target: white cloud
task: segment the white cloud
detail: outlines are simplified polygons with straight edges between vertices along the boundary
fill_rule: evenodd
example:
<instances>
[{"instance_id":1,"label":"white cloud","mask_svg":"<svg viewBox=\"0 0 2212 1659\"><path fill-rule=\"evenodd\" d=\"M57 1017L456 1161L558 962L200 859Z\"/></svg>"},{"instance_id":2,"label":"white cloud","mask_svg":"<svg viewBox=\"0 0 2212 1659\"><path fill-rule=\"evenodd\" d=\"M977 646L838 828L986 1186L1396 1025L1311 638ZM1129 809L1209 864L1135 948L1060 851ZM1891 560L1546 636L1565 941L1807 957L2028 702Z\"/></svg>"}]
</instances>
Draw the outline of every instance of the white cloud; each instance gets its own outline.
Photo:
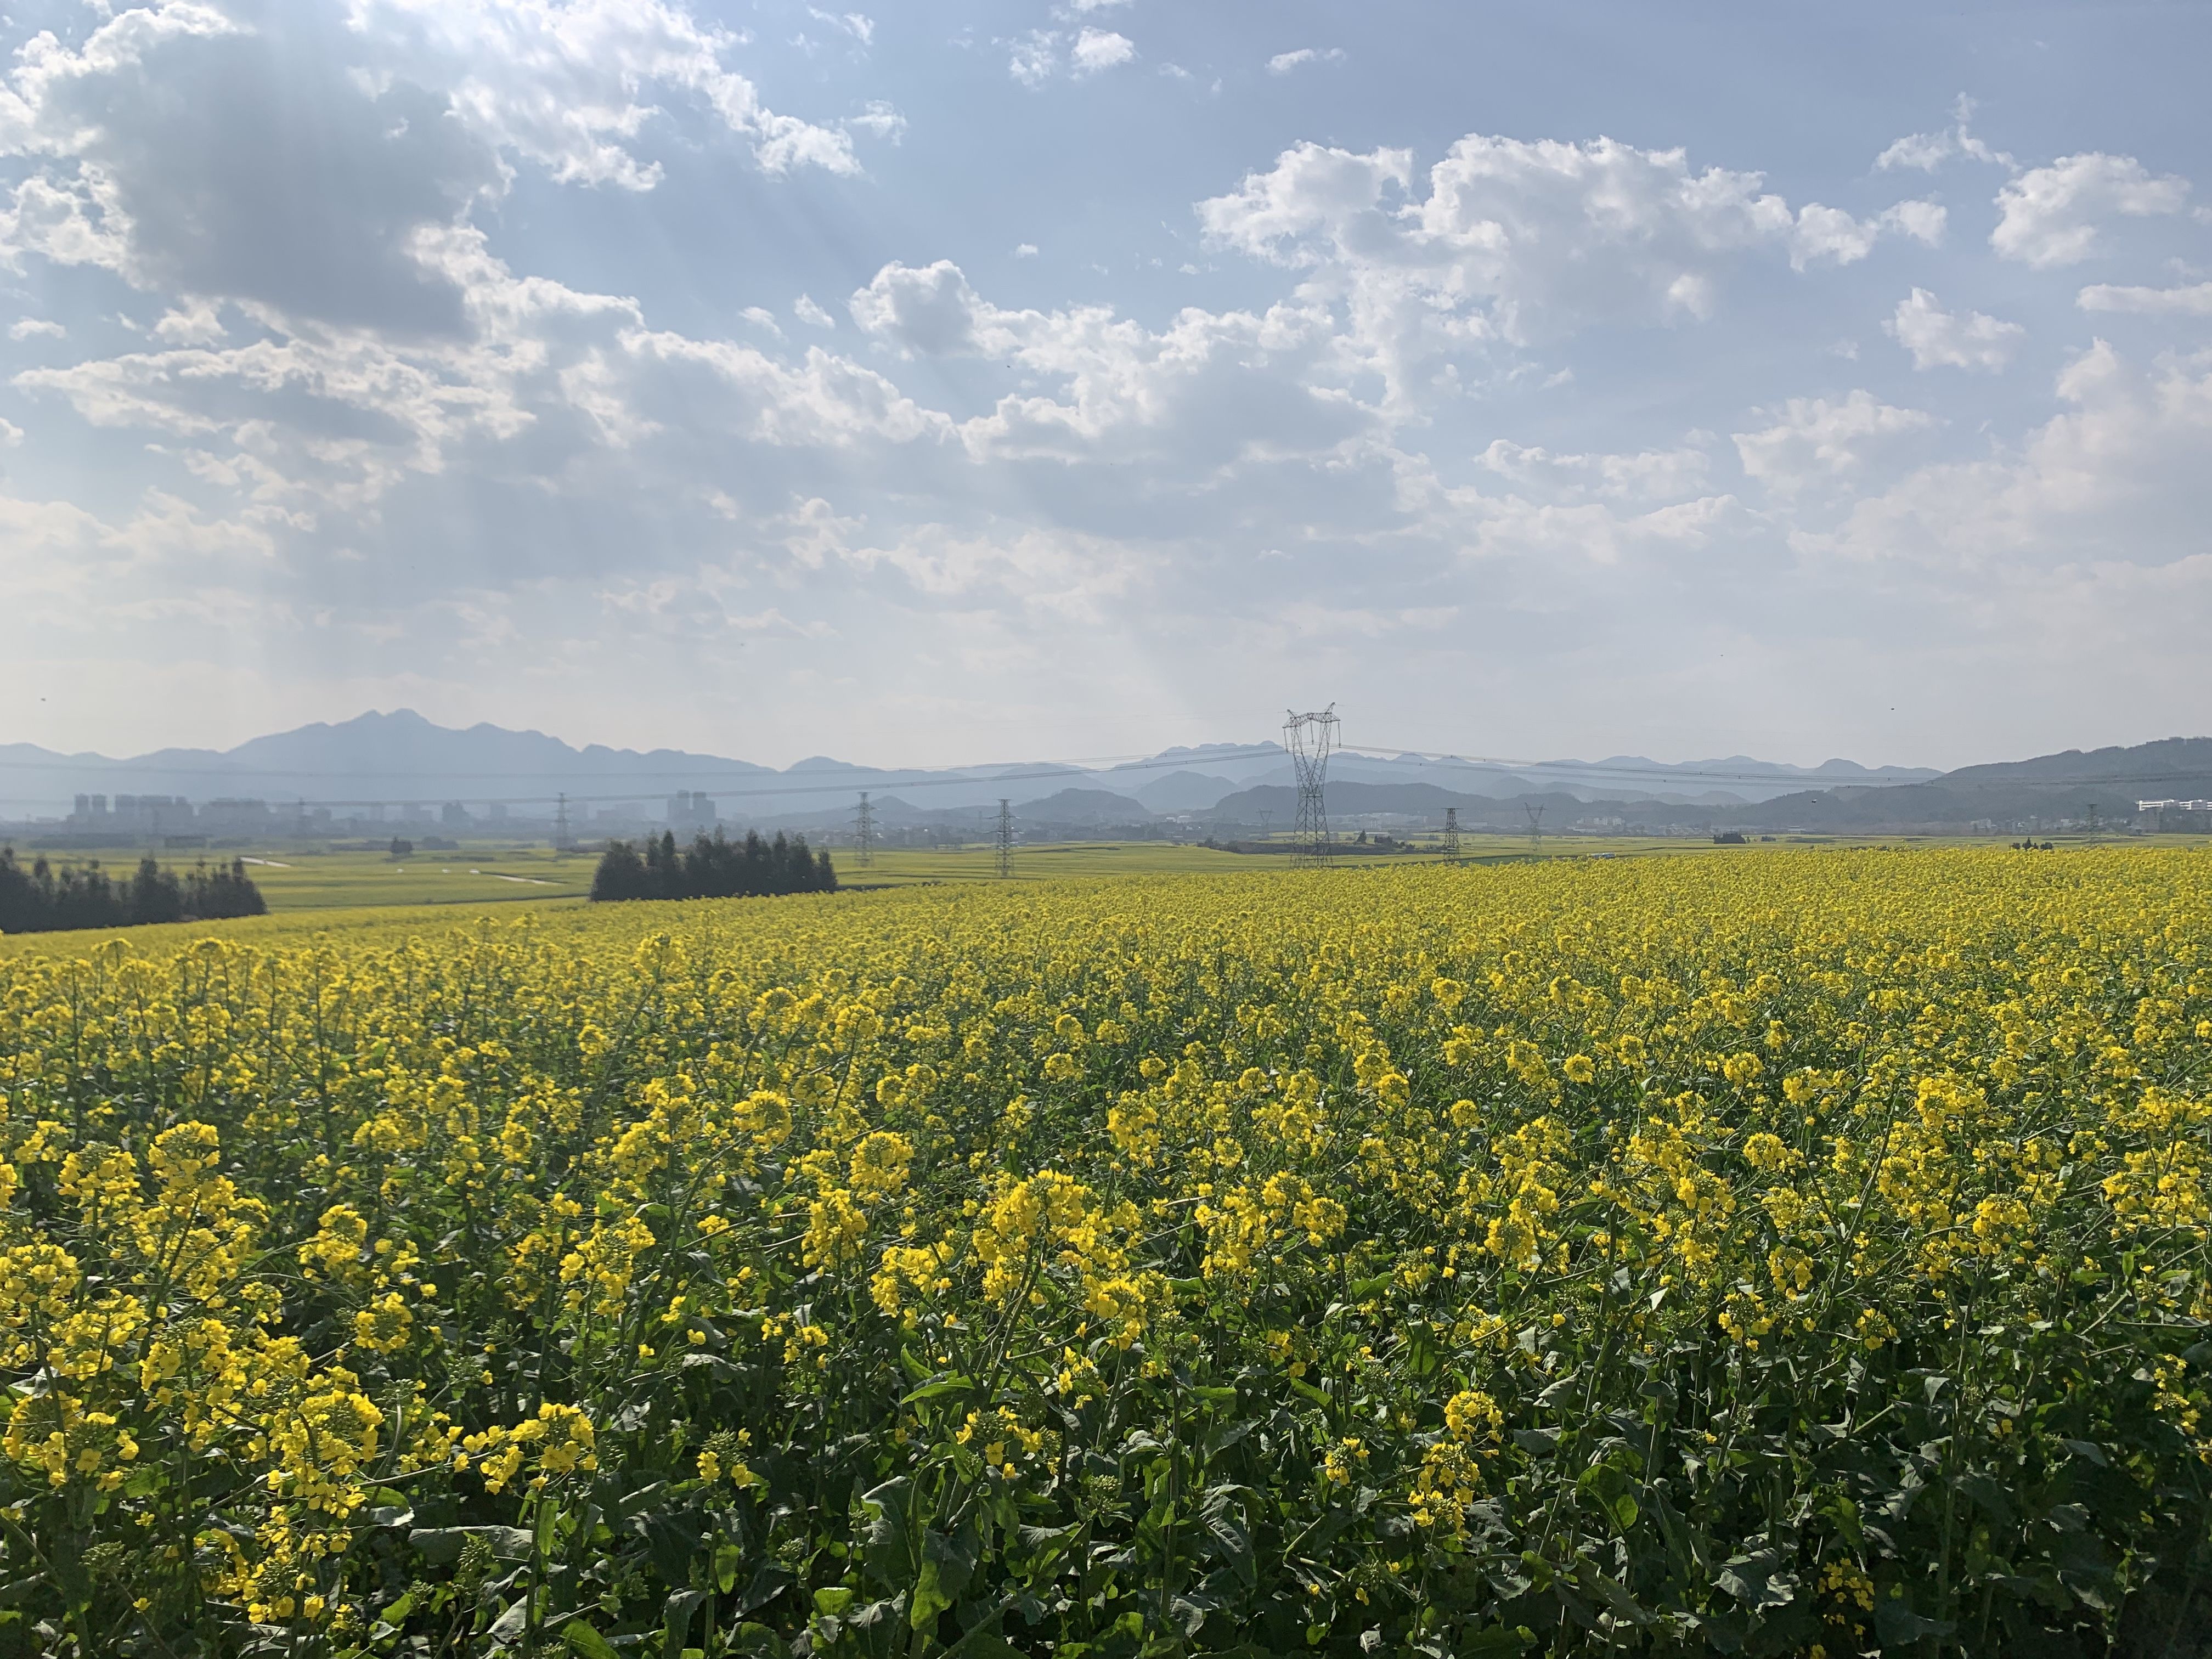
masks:
<instances>
[{"instance_id":1,"label":"white cloud","mask_svg":"<svg viewBox=\"0 0 2212 1659\"><path fill-rule=\"evenodd\" d=\"M0 417L0 447L11 447L21 446L24 434L22 429L3 417Z\"/></svg>"},{"instance_id":2,"label":"white cloud","mask_svg":"<svg viewBox=\"0 0 2212 1659\"><path fill-rule=\"evenodd\" d=\"M836 326L835 318L808 295L802 293L793 303L792 309L794 315L801 321L818 328L833 329Z\"/></svg>"},{"instance_id":3,"label":"white cloud","mask_svg":"<svg viewBox=\"0 0 2212 1659\"><path fill-rule=\"evenodd\" d=\"M1131 3L1131 0L1070 0L1070 8L1073 13L1079 15L1113 9L1123 4Z\"/></svg>"},{"instance_id":4,"label":"white cloud","mask_svg":"<svg viewBox=\"0 0 2212 1659\"><path fill-rule=\"evenodd\" d=\"M1802 270L1818 259L1828 258L1846 265L1865 258L1882 234L1901 235L1932 246L1940 243L1948 221L1945 208L1920 199L1896 204L1872 218L1862 221L1843 210L1814 204L1800 210L1790 240L1792 266Z\"/></svg>"},{"instance_id":5,"label":"white cloud","mask_svg":"<svg viewBox=\"0 0 2212 1659\"><path fill-rule=\"evenodd\" d=\"M2212 437L2212 367L2203 361L2166 361L2148 374L2099 341L2059 373L2055 389L2068 409L2033 430L2017 447L1990 459L1925 466L1857 502L1833 534L1798 538L1807 550L1973 569L2025 557L2045 566L2159 567L2194 558L2203 566L2202 525L2212 515L2212 472L2202 461Z\"/></svg>"},{"instance_id":6,"label":"white cloud","mask_svg":"<svg viewBox=\"0 0 2212 1659\"><path fill-rule=\"evenodd\" d=\"M1976 102L1961 94L1954 106L1954 125L1937 132L1916 134L1899 138L1887 148L1876 160L1876 167L1884 170L1907 167L1931 172L1954 155L2009 167L2014 163L2011 155L1994 149L1971 131L1970 122Z\"/></svg>"},{"instance_id":7,"label":"white cloud","mask_svg":"<svg viewBox=\"0 0 2212 1659\"><path fill-rule=\"evenodd\" d=\"M775 314L766 307L754 306L744 308L740 313L743 319L755 326L763 328L778 339L784 338L784 331Z\"/></svg>"},{"instance_id":8,"label":"white cloud","mask_svg":"<svg viewBox=\"0 0 2212 1659\"><path fill-rule=\"evenodd\" d=\"M942 260L929 267L885 266L849 303L860 327L914 357L984 356L1011 363L1052 386L1050 394L1026 391L1004 395L990 412L962 423L960 434L972 456L1113 465L1142 455L1166 477L1195 480L1217 469L1255 462L1270 465L1329 453L1375 430L1375 415L1315 384L1335 341L1325 312L1285 304L1259 314L1186 308L1158 332L1096 305L1050 312L1005 309L978 295L958 267Z\"/></svg>"},{"instance_id":9,"label":"white cloud","mask_svg":"<svg viewBox=\"0 0 2212 1659\"><path fill-rule=\"evenodd\" d=\"M64 338L67 334L66 326L57 321L27 317L16 322L9 329L9 337L19 341L36 337Z\"/></svg>"},{"instance_id":10,"label":"white cloud","mask_svg":"<svg viewBox=\"0 0 2212 1659\"><path fill-rule=\"evenodd\" d=\"M1731 434L1745 473L1787 495L1817 482L1831 482L1862 471L1871 458L1893 447L1901 438L1931 428L1936 422L1930 413L1886 404L1859 388L1838 403L1818 398L1792 398L1778 410L1764 411L1774 423L1759 431Z\"/></svg>"},{"instance_id":11,"label":"white cloud","mask_svg":"<svg viewBox=\"0 0 2212 1659\"><path fill-rule=\"evenodd\" d=\"M1682 150L1646 151L1608 139L1577 143L1468 135L1427 171L1428 194L1419 194L1413 153L1392 149L1359 154L1307 143L1284 152L1269 171L1248 174L1236 191L1200 204L1200 221L1211 241L1309 274L1302 295L1346 311L1346 365L1382 376L1393 403L1408 397L1419 363L1497 343L1517 346L1559 337L1595 321L1644 323L1711 316L1725 276L1747 255L1779 251L1799 270L1824 258L1850 264L1886 234L1930 238L1940 231L1940 210L1905 203L1864 222L1814 203L1795 211L1755 173L1691 169Z\"/></svg>"},{"instance_id":12,"label":"white cloud","mask_svg":"<svg viewBox=\"0 0 2212 1659\"><path fill-rule=\"evenodd\" d=\"M1010 43L1009 72L1014 80L1031 88L1038 87L1054 76L1060 65L1059 47L1060 36L1057 32L1037 30Z\"/></svg>"},{"instance_id":13,"label":"white cloud","mask_svg":"<svg viewBox=\"0 0 2212 1659\"><path fill-rule=\"evenodd\" d=\"M1917 370L1942 366L1990 372L2000 371L2008 364L2027 331L2021 325L1971 311L1962 315L1946 312L1931 291L1915 287L1883 325L1887 331L1911 353Z\"/></svg>"},{"instance_id":14,"label":"white cloud","mask_svg":"<svg viewBox=\"0 0 2212 1659\"><path fill-rule=\"evenodd\" d=\"M1037 246L1032 243L1024 242L1018 245L1013 251L1013 256L1018 258L1033 258L1038 257L1039 252Z\"/></svg>"},{"instance_id":15,"label":"white cloud","mask_svg":"<svg viewBox=\"0 0 2212 1659\"><path fill-rule=\"evenodd\" d=\"M173 345L210 345L219 343L227 333L220 317L218 302L204 298L197 298L167 312L155 324L154 333L163 343Z\"/></svg>"},{"instance_id":16,"label":"white cloud","mask_svg":"<svg viewBox=\"0 0 2212 1659\"><path fill-rule=\"evenodd\" d=\"M908 125L907 118L889 102L882 100L867 100L861 114L851 118L849 125L869 132L873 136L896 144L902 141Z\"/></svg>"},{"instance_id":17,"label":"white cloud","mask_svg":"<svg viewBox=\"0 0 2212 1659\"><path fill-rule=\"evenodd\" d=\"M2114 216L2148 216L2178 214L2185 210L2191 185L2179 176L2151 174L2136 158L2091 152L2063 157L2051 165L2024 173L2002 187L1996 199L2002 215L1990 240L1999 255L2041 269L2078 263L2100 252L2100 222Z\"/></svg>"},{"instance_id":18,"label":"white cloud","mask_svg":"<svg viewBox=\"0 0 2212 1659\"><path fill-rule=\"evenodd\" d=\"M1132 62L1138 53L1133 42L1119 33L1085 26L1071 40L1054 30L1032 30L1025 36L1004 43L1009 46L1009 75L1027 87L1038 88L1065 70L1072 78L1085 78Z\"/></svg>"},{"instance_id":19,"label":"white cloud","mask_svg":"<svg viewBox=\"0 0 2212 1659\"><path fill-rule=\"evenodd\" d=\"M1346 55L1340 48L1331 47L1324 50L1302 48L1277 54L1267 60L1267 68L1270 73L1279 76L1285 75L1305 64L1324 61L1342 61Z\"/></svg>"},{"instance_id":20,"label":"white cloud","mask_svg":"<svg viewBox=\"0 0 2212 1659\"><path fill-rule=\"evenodd\" d=\"M723 62L740 40L662 0L500 0L459 7L442 0L351 0L350 24L366 40L418 41L427 47L402 65L431 85L447 78L457 109L500 145L548 167L557 178L645 189L659 178L657 166L640 162L628 145L657 108L639 94L661 90L696 99L732 131L750 140L760 164L772 173L809 165L837 173L855 173L859 167L844 133L767 109L751 81Z\"/></svg>"},{"instance_id":21,"label":"white cloud","mask_svg":"<svg viewBox=\"0 0 2212 1659\"><path fill-rule=\"evenodd\" d=\"M830 12L809 5L808 11L810 15L820 21L850 35L864 47L872 45L876 24L868 15L855 12L839 14Z\"/></svg>"},{"instance_id":22,"label":"white cloud","mask_svg":"<svg viewBox=\"0 0 2212 1659\"><path fill-rule=\"evenodd\" d=\"M2100 284L2084 287L2077 295L2077 303L2082 310L2156 316L2212 316L2212 282L2167 288Z\"/></svg>"},{"instance_id":23,"label":"white cloud","mask_svg":"<svg viewBox=\"0 0 2212 1659\"><path fill-rule=\"evenodd\" d=\"M1073 72L1079 76L1094 74L1132 62L1137 54L1134 44L1126 37L1116 33L1086 27L1080 31L1070 52Z\"/></svg>"},{"instance_id":24,"label":"white cloud","mask_svg":"<svg viewBox=\"0 0 2212 1659\"><path fill-rule=\"evenodd\" d=\"M1627 453L1554 453L1539 447L1526 447L1498 438L1475 459L1485 470L1522 486L1588 490L1606 497L1648 501L1674 501L1705 493L1711 469L1710 457L1700 449L1688 447Z\"/></svg>"}]
</instances>

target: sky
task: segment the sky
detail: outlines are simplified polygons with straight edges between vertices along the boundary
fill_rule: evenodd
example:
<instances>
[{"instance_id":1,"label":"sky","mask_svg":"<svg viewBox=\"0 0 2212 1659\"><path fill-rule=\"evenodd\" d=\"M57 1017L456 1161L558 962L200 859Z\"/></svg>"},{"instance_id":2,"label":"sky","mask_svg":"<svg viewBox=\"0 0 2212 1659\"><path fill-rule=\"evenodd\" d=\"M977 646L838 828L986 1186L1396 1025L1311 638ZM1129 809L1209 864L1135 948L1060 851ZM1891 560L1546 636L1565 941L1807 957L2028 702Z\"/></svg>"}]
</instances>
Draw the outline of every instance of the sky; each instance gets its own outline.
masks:
<instances>
[{"instance_id":1,"label":"sky","mask_svg":"<svg viewBox=\"0 0 2212 1659\"><path fill-rule=\"evenodd\" d=\"M14 0L0 39L0 738L114 753L244 738L375 708L783 763L817 752L880 765L1109 756L1273 735L1286 709L1335 706L1348 744L1502 756L1729 756L1945 766L2212 730L2212 129L2202 106L2212 5L1435 3L1127 0Z\"/></svg>"}]
</instances>

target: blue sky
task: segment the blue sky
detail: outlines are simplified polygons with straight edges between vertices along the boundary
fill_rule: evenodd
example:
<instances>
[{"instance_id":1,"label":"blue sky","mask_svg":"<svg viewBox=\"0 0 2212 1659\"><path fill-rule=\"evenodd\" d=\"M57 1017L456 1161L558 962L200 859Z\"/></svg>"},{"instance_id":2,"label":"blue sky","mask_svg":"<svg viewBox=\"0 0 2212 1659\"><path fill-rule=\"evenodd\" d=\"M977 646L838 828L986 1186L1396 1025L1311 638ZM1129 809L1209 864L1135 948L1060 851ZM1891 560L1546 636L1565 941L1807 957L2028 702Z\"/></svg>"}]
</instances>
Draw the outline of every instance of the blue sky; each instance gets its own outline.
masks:
<instances>
[{"instance_id":1,"label":"blue sky","mask_svg":"<svg viewBox=\"0 0 2212 1659\"><path fill-rule=\"evenodd\" d=\"M2205 730L2202 640L2212 615L2212 174L2199 83L2212 40L2209 8L1054 3L688 6L669 0L180 0L144 8L40 0L0 22L0 723L7 738L114 751L240 738L374 706L784 763L814 751L888 764L1121 753L1267 734L1285 707L1338 703L1348 741L1506 756L1756 754L1936 765Z\"/></svg>"}]
</instances>

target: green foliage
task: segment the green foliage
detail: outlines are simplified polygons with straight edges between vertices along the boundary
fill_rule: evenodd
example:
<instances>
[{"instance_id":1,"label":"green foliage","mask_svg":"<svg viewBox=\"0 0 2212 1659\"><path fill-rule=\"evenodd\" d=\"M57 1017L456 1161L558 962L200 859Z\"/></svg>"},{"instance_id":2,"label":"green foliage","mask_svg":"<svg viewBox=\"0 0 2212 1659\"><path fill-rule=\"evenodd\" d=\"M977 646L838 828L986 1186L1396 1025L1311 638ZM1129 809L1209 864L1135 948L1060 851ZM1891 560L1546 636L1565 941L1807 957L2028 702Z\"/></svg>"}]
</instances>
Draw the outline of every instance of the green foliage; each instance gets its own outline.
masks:
<instances>
[{"instance_id":1,"label":"green foliage","mask_svg":"<svg viewBox=\"0 0 2212 1659\"><path fill-rule=\"evenodd\" d=\"M240 859L210 869L203 862L181 876L160 866L151 856L143 858L132 878L118 882L108 877L95 859L82 866L64 864L57 868L45 856L38 856L27 870L18 862L12 847L0 847L0 933L41 933L263 915L268 908Z\"/></svg>"}]
</instances>

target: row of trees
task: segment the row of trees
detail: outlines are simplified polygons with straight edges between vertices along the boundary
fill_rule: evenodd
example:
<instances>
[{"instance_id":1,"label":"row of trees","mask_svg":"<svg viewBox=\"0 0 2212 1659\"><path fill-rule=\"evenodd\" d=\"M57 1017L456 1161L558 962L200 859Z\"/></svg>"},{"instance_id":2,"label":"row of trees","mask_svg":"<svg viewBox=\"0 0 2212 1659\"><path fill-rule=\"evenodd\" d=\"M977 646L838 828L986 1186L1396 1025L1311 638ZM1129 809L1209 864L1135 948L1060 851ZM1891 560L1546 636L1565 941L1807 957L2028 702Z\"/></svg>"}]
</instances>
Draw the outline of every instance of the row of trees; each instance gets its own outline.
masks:
<instances>
[{"instance_id":1,"label":"row of trees","mask_svg":"<svg viewBox=\"0 0 2212 1659\"><path fill-rule=\"evenodd\" d=\"M719 829L711 838L702 832L686 848L679 848L672 831L644 841L642 853L629 842L610 842L595 872L591 896L594 901L747 896L836 890L837 879L829 851L811 852L803 836L788 838L780 831L769 842L750 830L741 842L730 842Z\"/></svg>"},{"instance_id":2,"label":"row of trees","mask_svg":"<svg viewBox=\"0 0 2212 1659\"><path fill-rule=\"evenodd\" d=\"M96 861L57 867L40 855L27 867L18 860L12 847L0 848L0 933L33 933L220 919L265 914L267 904L240 859L210 869L204 864L181 874L161 867L150 856L143 860L133 876L112 878Z\"/></svg>"}]
</instances>

